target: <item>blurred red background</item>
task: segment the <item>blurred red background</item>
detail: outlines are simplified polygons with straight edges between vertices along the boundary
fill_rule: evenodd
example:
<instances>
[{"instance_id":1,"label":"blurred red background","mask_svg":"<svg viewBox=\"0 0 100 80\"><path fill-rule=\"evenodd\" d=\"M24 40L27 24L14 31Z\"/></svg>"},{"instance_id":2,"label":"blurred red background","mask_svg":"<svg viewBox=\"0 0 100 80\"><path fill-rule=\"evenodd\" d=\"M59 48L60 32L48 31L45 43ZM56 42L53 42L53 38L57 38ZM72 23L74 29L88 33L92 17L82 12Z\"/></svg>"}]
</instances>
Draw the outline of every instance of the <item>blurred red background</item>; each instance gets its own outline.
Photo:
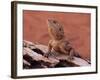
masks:
<instances>
[{"instance_id":1,"label":"blurred red background","mask_svg":"<svg viewBox=\"0 0 100 80\"><path fill-rule=\"evenodd\" d=\"M54 12L38 11L34 11L24 10L23 13L23 22L24 32L22 33L24 33L23 37L24 35L24 40L27 40L33 42L37 42L47 45L50 39L48 32L47 21L48 18L52 18L55 19L60 22L63 26L65 34L67 40L69 40L72 45L80 54L82 56L85 58L91 59L90 58L91 54L90 49L90 28L91 24L90 26L91 15L87 13L75 13L65 12L67 13L63 12Z\"/></svg>"}]
</instances>

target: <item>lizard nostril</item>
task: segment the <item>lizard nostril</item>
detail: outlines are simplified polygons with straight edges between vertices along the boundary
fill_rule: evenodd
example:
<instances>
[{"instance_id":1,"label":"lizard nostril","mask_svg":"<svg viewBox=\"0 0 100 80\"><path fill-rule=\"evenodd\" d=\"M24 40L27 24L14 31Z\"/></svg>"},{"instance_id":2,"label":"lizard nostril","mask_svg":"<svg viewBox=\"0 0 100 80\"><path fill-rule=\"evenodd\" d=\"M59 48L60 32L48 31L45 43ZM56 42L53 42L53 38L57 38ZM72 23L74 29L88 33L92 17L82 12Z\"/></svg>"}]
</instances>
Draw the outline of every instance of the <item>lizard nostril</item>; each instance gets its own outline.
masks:
<instances>
[{"instance_id":1,"label":"lizard nostril","mask_svg":"<svg viewBox=\"0 0 100 80\"><path fill-rule=\"evenodd\" d=\"M47 20L50 21L50 19Z\"/></svg>"}]
</instances>

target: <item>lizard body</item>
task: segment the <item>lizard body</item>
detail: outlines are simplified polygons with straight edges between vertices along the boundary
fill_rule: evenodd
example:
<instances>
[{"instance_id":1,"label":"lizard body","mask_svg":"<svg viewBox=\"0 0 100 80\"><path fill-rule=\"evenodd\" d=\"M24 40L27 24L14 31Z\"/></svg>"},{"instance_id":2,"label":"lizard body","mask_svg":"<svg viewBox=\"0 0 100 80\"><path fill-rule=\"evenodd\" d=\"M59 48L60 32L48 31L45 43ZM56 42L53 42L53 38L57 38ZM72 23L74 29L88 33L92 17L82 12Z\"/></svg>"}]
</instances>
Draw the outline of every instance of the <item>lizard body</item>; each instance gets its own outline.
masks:
<instances>
[{"instance_id":1,"label":"lizard body","mask_svg":"<svg viewBox=\"0 0 100 80\"><path fill-rule=\"evenodd\" d=\"M55 52L64 54L68 55L70 60L73 59L74 54L75 52L70 43L65 39L64 32L62 25L57 21L52 19L48 19L47 24L48 22L48 28L49 34L51 38L50 42L49 40L48 49L48 54L46 55L49 55L54 49Z\"/></svg>"}]
</instances>

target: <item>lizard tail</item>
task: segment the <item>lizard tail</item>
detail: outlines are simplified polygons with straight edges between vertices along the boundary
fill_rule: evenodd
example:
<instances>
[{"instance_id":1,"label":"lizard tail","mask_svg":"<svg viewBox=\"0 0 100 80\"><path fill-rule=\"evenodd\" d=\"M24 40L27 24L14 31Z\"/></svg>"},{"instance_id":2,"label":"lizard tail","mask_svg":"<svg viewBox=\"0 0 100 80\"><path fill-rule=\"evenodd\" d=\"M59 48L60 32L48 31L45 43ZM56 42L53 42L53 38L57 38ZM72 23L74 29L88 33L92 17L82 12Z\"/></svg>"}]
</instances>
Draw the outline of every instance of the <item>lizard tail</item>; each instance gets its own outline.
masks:
<instances>
[{"instance_id":1,"label":"lizard tail","mask_svg":"<svg viewBox=\"0 0 100 80\"><path fill-rule=\"evenodd\" d=\"M74 56L79 58L83 58L82 57L78 52L74 52Z\"/></svg>"},{"instance_id":2,"label":"lizard tail","mask_svg":"<svg viewBox=\"0 0 100 80\"><path fill-rule=\"evenodd\" d=\"M80 58L82 58L83 59L90 64L91 64L91 61L89 59L85 59L77 52L74 52L74 56Z\"/></svg>"}]
</instances>

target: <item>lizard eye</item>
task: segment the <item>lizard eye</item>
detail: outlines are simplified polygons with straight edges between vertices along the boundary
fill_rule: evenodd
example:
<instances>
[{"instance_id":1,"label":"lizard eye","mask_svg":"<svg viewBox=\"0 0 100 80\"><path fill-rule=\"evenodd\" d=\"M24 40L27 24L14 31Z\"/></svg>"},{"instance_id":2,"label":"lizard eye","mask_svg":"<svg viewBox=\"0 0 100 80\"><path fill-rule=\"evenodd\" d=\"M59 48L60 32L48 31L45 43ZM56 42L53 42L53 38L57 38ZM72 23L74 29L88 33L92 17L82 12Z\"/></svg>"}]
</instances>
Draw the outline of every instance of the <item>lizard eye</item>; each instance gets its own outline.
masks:
<instances>
[{"instance_id":1,"label":"lizard eye","mask_svg":"<svg viewBox=\"0 0 100 80\"><path fill-rule=\"evenodd\" d=\"M56 24L58 22L54 21L52 22Z\"/></svg>"},{"instance_id":2,"label":"lizard eye","mask_svg":"<svg viewBox=\"0 0 100 80\"><path fill-rule=\"evenodd\" d=\"M60 31L63 29L59 28Z\"/></svg>"}]
</instances>

